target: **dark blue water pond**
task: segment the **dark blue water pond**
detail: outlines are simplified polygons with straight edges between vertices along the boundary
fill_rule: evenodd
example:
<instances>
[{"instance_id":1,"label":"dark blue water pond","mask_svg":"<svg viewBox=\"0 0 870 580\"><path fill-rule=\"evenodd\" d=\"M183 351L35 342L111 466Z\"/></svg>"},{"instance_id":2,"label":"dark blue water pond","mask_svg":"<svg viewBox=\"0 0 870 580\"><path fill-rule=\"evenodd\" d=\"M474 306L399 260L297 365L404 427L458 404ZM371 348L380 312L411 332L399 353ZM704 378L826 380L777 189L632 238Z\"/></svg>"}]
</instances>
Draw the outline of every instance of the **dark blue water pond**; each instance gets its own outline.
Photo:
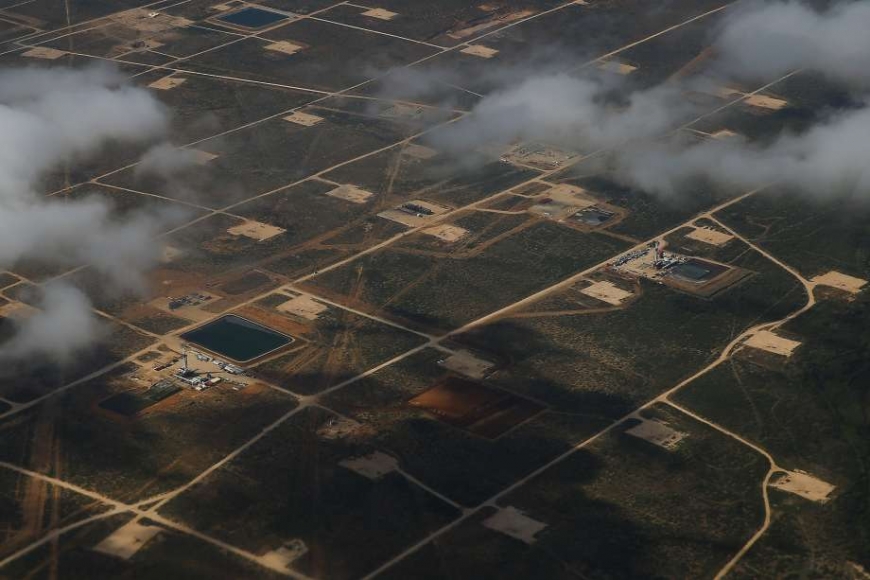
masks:
<instances>
[{"instance_id":1,"label":"dark blue water pond","mask_svg":"<svg viewBox=\"0 0 870 580\"><path fill-rule=\"evenodd\" d=\"M261 28L289 18L287 15L258 8L248 7L239 11L218 17L217 19L235 25L253 29Z\"/></svg>"},{"instance_id":2,"label":"dark blue water pond","mask_svg":"<svg viewBox=\"0 0 870 580\"><path fill-rule=\"evenodd\" d=\"M197 344L213 352L234 360L242 362L248 361L288 344L292 342L292 338L263 326L235 315L226 315L216 320L180 335L183 339Z\"/></svg>"}]
</instances>

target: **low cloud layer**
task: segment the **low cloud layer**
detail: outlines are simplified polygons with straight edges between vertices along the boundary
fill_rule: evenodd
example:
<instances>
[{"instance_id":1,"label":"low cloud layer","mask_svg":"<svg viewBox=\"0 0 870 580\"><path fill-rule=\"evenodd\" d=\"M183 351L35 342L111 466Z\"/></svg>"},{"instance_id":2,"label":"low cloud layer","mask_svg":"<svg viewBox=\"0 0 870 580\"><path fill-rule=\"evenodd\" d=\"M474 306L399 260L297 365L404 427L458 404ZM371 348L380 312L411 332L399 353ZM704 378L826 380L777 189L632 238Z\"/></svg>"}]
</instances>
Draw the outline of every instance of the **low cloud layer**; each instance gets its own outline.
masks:
<instances>
[{"instance_id":1,"label":"low cloud layer","mask_svg":"<svg viewBox=\"0 0 870 580\"><path fill-rule=\"evenodd\" d=\"M646 145L629 148L617 155L617 175L625 182L645 190L665 195L676 195L697 178L705 178L724 186L734 186L745 189L767 185L775 182L816 197L857 198L870 199L870 156L863 144L870 133L870 109L865 108L842 114L801 134L785 134L763 147L742 141L710 141L684 148Z\"/></svg>"},{"instance_id":2,"label":"low cloud layer","mask_svg":"<svg viewBox=\"0 0 870 580\"><path fill-rule=\"evenodd\" d=\"M25 317L13 319L17 334L0 349L0 360L7 358L15 359L27 356L44 356L62 365L70 361L76 353L89 347L104 334L105 328L92 313L90 302L86 296L75 287L58 282L50 282L41 289L37 305L39 309Z\"/></svg>"},{"instance_id":3,"label":"low cloud layer","mask_svg":"<svg viewBox=\"0 0 870 580\"><path fill-rule=\"evenodd\" d=\"M114 68L98 67L86 69L21 69L0 71L0 213L0 270L31 259L52 266L92 265L104 278L108 287L126 291L141 285L141 273L155 261L160 251L153 239L170 215L151 212L136 212L121 219L113 217L112 206L104 198L80 197L71 199L47 198L35 188L40 177L64 163L73 164L97 154L109 144L120 145L158 143L168 129L168 111L147 91L127 84ZM70 286L56 284L45 287L41 312L19 322L19 333L0 348L0 355L21 356L34 352L62 357L89 344L96 336L88 299Z\"/></svg>"},{"instance_id":4,"label":"low cloud layer","mask_svg":"<svg viewBox=\"0 0 870 580\"><path fill-rule=\"evenodd\" d=\"M488 73L487 82L496 87L476 103L468 117L428 136L429 143L465 164L472 154L488 148L496 151L514 142L541 141L583 153L615 148L615 180L665 195L677 195L699 180L750 189L778 181L813 196L845 196L870 198L867 170L870 158L863 143L870 132L870 111L865 103L870 80L870 4L863 2L839 2L819 10L799 1L750 3L731 7L711 40L713 58L703 61L705 70L694 70L695 76L672 78L653 88L634 90L627 78L587 68L574 74L535 71L534 67L511 64L505 74ZM801 134L785 133L758 144L740 138L711 142L664 141L656 139L706 111L685 96L690 90L715 94L720 86L742 80L755 87L800 69L823 75L851 93L856 108L829 115ZM429 74L399 74L392 85L396 92L412 96L416 87L424 95L449 82L463 85L463 80L437 73Z\"/></svg>"},{"instance_id":5,"label":"low cloud layer","mask_svg":"<svg viewBox=\"0 0 870 580\"><path fill-rule=\"evenodd\" d=\"M611 87L598 76L578 77L564 73L544 76L532 76L514 86L493 92L478 104L469 118L433 134L430 140L433 145L456 155L462 155L485 145L540 140L584 149L616 146L630 138L653 137L672 127L676 120L686 118L694 108L681 98L675 87L666 86L635 93L618 100L611 97Z\"/></svg>"},{"instance_id":6,"label":"low cloud layer","mask_svg":"<svg viewBox=\"0 0 870 580\"><path fill-rule=\"evenodd\" d=\"M798 68L811 69L844 83L870 85L870 68L866 65L870 54L870 3L861 1L833 3L827 10L817 10L803 2L751 3L739 6L725 19L715 44L721 67L735 76L748 79L774 80Z\"/></svg>"}]
</instances>

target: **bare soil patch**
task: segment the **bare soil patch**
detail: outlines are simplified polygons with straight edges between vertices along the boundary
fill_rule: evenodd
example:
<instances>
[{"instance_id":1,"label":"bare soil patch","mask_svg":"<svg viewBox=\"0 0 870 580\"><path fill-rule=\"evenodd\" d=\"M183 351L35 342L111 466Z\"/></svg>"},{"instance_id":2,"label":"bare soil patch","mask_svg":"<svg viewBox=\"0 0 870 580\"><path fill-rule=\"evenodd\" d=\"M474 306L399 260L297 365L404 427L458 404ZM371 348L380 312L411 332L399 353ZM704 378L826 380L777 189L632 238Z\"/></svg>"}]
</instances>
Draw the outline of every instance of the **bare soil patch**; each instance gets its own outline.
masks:
<instances>
[{"instance_id":1,"label":"bare soil patch","mask_svg":"<svg viewBox=\"0 0 870 580\"><path fill-rule=\"evenodd\" d=\"M203 165L209 162L218 157L218 155L207 151L196 149L187 149L185 150L192 154L194 162L199 165Z\"/></svg>"},{"instance_id":2,"label":"bare soil patch","mask_svg":"<svg viewBox=\"0 0 870 580\"><path fill-rule=\"evenodd\" d=\"M787 106L787 101L773 97L759 94L753 94L755 95L750 95L745 99L745 103L750 106L755 107L772 110L779 110Z\"/></svg>"},{"instance_id":3,"label":"bare soil patch","mask_svg":"<svg viewBox=\"0 0 870 580\"><path fill-rule=\"evenodd\" d=\"M49 60L55 60L65 55L67 52L47 47L35 47L21 54L23 57L44 59Z\"/></svg>"},{"instance_id":4,"label":"bare soil patch","mask_svg":"<svg viewBox=\"0 0 870 580\"><path fill-rule=\"evenodd\" d=\"M381 212L377 216L411 227L417 227L423 225L435 218L439 215L449 211L449 207L422 200L412 200L392 209Z\"/></svg>"},{"instance_id":5,"label":"bare soil patch","mask_svg":"<svg viewBox=\"0 0 870 580\"><path fill-rule=\"evenodd\" d=\"M292 114L282 118L286 121L305 126L313 126L323 121L323 118L312 114L297 111Z\"/></svg>"},{"instance_id":6,"label":"bare soil patch","mask_svg":"<svg viewBox=\"0 0 870 580\"><path fill-rule=\"evenodd\" d=\"M317 301L312 297L308 295L299 295L283 303L277 307L278 311L303 318L307 320L316 320L324 311L328 310L328 306Z\"/></svg>"},{"instance_id":7,"label":"bare soil patch","mask_svg":"<svg viewBox=\"0 0 870 580\"><path fill-rule=\"evenodd\" d=\"M133 556L137 552L163 529L157 526L152 526L144 525L135 520L118 529L98 544L94 549L95 551L126 560Z\"/></svg>"},{"instance_id":8,"label":"bare soil patch","mask_svg":"<svg viewBox=\"0 0 870 580\"><path fill-rule=\"evenodd\" d=\"M826 503L830 498L831 493L835 490L835 486L799 470L787 472L769 483L772 487L795 494L815 502L822 503Z\"/></svg>"},{"instance_id":9,"label":"bare soil patch","mask_svg":"<svg viewBox=\"0 0 870 580\"><path fill-rule=\"evenodd\" d=\"M358 204L362 204L366 203L373 197L373 193L360 188L354 185L348 184L344 184L325 193L327 195Z\"/></svg>"},{"instance_id":10,"label":"bare soil patch","mask_svg":"<svg viewBox=\"0 0 870 580\"><path fill-rule=\"evenodd\" d=\"M409 156L419 159L430 159L436 156L438 152L431 148L416 144L409 144L404 148L403 153Z\"/></svg>"},{"instance_id":11,"label":"bare soil patch","mask_svg":"<svg viewBox=\"0 0 870 580\"><path fill-rule=\"evenodd\" d=\"M172 30L178 28L185 28L194 23L190 20L182 17L176 17L165 13L157 12L147 9L139 8L120 12L108 18L114 23L131 28L142 33L147 33L156 34Z\"/></svg>"},{"instance_id":12,"label":"bare soil patch","mask_svg":"<svg viewBox=\"0 0 870 580\"><path fill-rule=\"evenodd\" d=\"M817 284L834 288L854 294L859 293L868 282L862 279L834 271L831 271L826 274L814 277L811 281Z\"/></svg>"},{"instance_id":13,"label":"bare soil patch","mask_svg":"<svg viewBox=\"0 0 870 580\"><path fill-rule=\"evenodd\" d=\"M518 424L532 417L542 411L544 407L535 402L519 397L511 393L458 377L452 376L444 379L431 388L409 401L409 405L426 410L439 419L447 423L484 437L493 439L503 434Z\"/></svg>"},{"instance_id":14,"label":"bare soil patch","mask_svg":"<svg viewBox=\"0 0 870 580\"><path fill-rule=\"evenodd\" d=\"M262 561L268 566L275 568L282 568L289 569L292 563L308 552L308 548L302 540L298 539L294 539L286 543L280 547L267 553L262 556Z\"/></svg>"},{"instance_id":15,"label":"bare soil patch","mask_svg":"<svg viewBox=\"0 0 870 580\"><path fill-rule=\"evenodd\" d=\"M160 90L170 90L179 86L185 82L186 78L169 75L149 84L148 87Z\"/></svg>"},{"instance_id":16,"label":"bare soil patch","mask_svg":"<svg viewBox=\"0 0 870 580\"><path fill-rule=\"evenodd\" d=\"M566 184L560 184L549 189L537 203L529 208L527 212L556 220L564 220L579 211L590 207L596 204L596 200L589 195L581 188Z\"/></svg>"},{"instance_id":17,"label":"bare soil patch","mask_svg":"<svg viewBox=\"0 0 870 580\"><path fill-rule=\"evenodd\" d=\"M643 439L667 450L672 450L676 448L681 440L685 438L687 434L673 429L664 423L654 420L643 420L639 424L625 431L625 433L635 437Z\"/></svg>"},{"instance_id":18,"label":"bare soil patch","mask_svg":"<svg viewBox=\"0 0 870 580\"><path fill-rule=\"evenodd\" d=\"M536 542L536 534L546 528L547 524L538 521L531 518L516 508L510 506L499 510L493 515L482 522L485 527L502 533L526 543L527 544L532 544Z\"/></svg>"},{"instance_id":19,"label":"bare soil patch","mask_svg":"<svg viewBox=\"0 0 870 580\"><path fill-rule=\"evenodd\" d=\"M468 234L468 230L465 229L458 226L443 224L427 228L421 231L424 234L432 236L449 243L454 243Z\"/></svg>"},{"instance_id":20,"label":"bare soil patch","mask_svg":"<svg viewBox=\"0 0 870 580\"><path fill-rule=\"evenodd\" d=\"M559 168L566 162L579 156L577 152L542 143L534 142L519 144L510 149L501 156L501 161L517 165L546 171Z\"/></svg>"},{"instance_id":21,"label":"bare soil patch","mask_svg":"<svg viewBox=\"0 0 870 580\"><path fill-rule=\"evenodd\" d=\"M339 465L351 470L371 480L380 480L384 475L398 470L398 463L396 459L382 452L377 451L369 455L340 461Z\"/></svg>"},{"instance_id":22,"label":"bare soil patch","mask_svg":"<svg viewBox=\"0 0 870 580\"><path fill-rule=\"evenodd\" d=\"M632 297L633 294L618 287L610 281L600 281L580 290L581 293L592 297L612 305L617 306L621 305L624 301Z\"/></svg>"},{"instance_id":23,"label":"bare soil patch","mask_svg":"<svg viewBox=\"0 0 870 580\"><path fill-rule=\"evenodd\" d=\"M703 227L696 227L693 231L686 235L686 237L698 241L717 246L723 246L734 238L732 235L709 228Z\"/></svg>"},{"instance_id":24,"label":"bare soil patch","mask_svg":"<svg viewBox=\"0 0 870 580\"><path fill-rule=\"evenodd\" d=\"M462 53L488 59L493 57L500 51L479 44L473 44L459 51Z\"/></svg>"},{"instance_id":25,"label":"bare soil patch","mask_svg":"<svg viewBox=\"0 0 870 580\"><path fill-rule=\"evenodd\" d=\"M259 241L267 240L285 232L285 230L276 226L252 220L246 220L245 222L227 229L227 232L232 235L243 236Z\"/></svg>"},{"instance_id":26,"label":"bare soil patch","mask_svg":"<svg viewBox=\"0 0 870 580\"><path fill-rule=\"evenodd\" d=\"M482 22L476 21L473 25L457 28L447 34L447 36L453 39L460 40L476 35L490 28L497 26L501 26L534 14L535 10L527 9L505 14L496 14ZM483 4L478 7L482 11L496 11L503 7L496 5Z\"/></svg>"},{"instance_id":27,"label":"bare soil patch","mask_svg":"<svg viewBox=\"0 0 870 580\"><path fill-rule=\"evenodd\" d=\"M387 21L394 19L399 14L388 10L380 8L374 8L361 13L365 16Z\"/></svg>"},{"instance_id":28,"label":"bare soil patch","mask_svg":"<svg viewBox=\"0 0 870 580\"><path fill-rule=\"evenodd\" d=\"M269 51L278 52L289 55L292 55L304 49L303 45L298 44L288 41L279 41L266 45L264 48Z\"/></svg>"},{"instance_id":29,"label":"bare soil patch","mask_svg":"<svg viewBox=\"0 0 870 580\"><path fill-rule=\"evenodd\" d=\"M494 363L477 357L475 354L469 351L461 350L451 355L439 362L440 365L450 370L475 379L480 379L484 378L488 371L496 365Z\"/></svg>"},{"instance_id":30,"label":"bare soil patch","mask_svg":"<svg viewBox=\"0 0 870 580\"><path fill-rule=\"evenodd\" d=\"M750 347L755 348L783 356L790 357L795 349L802 344L799 342L778 336L772 332L764 330L756 333L749 338L744 344Z\"/></svg>"},{"instance_id":31,"label":"bare soil patch","mask_svg":"<svg viewBox=\"0 0 870 580\"><path fill-rule=\"evenodd\" d=\"M638 67L616 59L608 59L598 63L597 68L604 71L622 75L626 75L630 74L638 69Z\"/></svg>"}]
</instances>

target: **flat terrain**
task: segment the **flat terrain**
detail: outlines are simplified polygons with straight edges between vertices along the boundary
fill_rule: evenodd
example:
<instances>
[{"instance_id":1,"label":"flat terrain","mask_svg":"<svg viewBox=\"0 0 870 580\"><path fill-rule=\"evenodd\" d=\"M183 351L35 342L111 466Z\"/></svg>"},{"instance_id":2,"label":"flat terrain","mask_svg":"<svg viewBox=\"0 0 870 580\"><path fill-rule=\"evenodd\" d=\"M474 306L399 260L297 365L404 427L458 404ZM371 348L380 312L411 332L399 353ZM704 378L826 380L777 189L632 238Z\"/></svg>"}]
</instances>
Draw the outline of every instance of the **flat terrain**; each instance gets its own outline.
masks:
<instances>
[{"instance_id":1,"label":"flat terrain","mask_svg":"<svg viewBox=\"0 0 870 580\"><path fill-rule=\"evenodd\" d=\"M171 111L170 137L197 162L167 179L141 167L142 147L117 146L41 176L40 193L57 198L107 200L114 218L154 211L171 217L157 234L163 256L136 295L111 293L88 263L14 263L0 274L0 343L14 333L16 315L33 310L35 287L61 278L87 292L106 331L98 345L64 365L41 357L3 362L0 379L0 578L396 579L865 578L870 571L870 405L869 209L855 200L812 201L780 186L745 192L701 183L677 200L619 184L612 173L612 151L571 150L547 143L513 143L495 153L477 150L458 162L438 138L449 127L464 127L480 100L533 74L594 72L637 90L706 70L712 34L732 8L726 0L669 0L652 8L636 1L562 2L551 0L384 0L374 5L326 0L260 0L244 8L268 11L245 23L223 17L245 6L217 0L31 0L0 3L0 67L84 66L112 61L131 82L148 90ZM823 75L803 71L741 87L733 97L706 95L696 117L661 138L699 140L737 135L759 144L856 104ZM251 321L284 338L226 365L218 347L191 331L230 315ZM694 284L614 266L625 254L648 252L656 241L693 264L712 264L715 282ZM205 374L201 382L184 381L182 353Z\"/></svg>"}]
</instances>

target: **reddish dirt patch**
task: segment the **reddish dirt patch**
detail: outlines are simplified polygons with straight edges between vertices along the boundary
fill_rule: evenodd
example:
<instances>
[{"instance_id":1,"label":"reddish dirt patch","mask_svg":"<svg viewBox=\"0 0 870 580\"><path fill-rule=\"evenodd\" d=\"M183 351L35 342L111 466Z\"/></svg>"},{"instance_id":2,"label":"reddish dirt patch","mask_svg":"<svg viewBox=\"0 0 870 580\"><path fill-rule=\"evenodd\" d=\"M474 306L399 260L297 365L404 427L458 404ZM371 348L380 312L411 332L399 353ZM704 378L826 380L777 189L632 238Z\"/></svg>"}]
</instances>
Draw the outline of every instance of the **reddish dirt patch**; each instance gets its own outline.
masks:
<instances>
[{"instance_id":1,"label":"reddish dirt patch","mask_svg":"<svg viewBox=\"0 0 870 580\"><path fill-rule=\"evenodd\" d=\"M448 377L409 401L409 405L424 409L446 423L450 424L481 436L492 439L497 438L515 426L539 413L544 407L534 402L499 389L457 377Z\"/></svg>"}]
</instances>

